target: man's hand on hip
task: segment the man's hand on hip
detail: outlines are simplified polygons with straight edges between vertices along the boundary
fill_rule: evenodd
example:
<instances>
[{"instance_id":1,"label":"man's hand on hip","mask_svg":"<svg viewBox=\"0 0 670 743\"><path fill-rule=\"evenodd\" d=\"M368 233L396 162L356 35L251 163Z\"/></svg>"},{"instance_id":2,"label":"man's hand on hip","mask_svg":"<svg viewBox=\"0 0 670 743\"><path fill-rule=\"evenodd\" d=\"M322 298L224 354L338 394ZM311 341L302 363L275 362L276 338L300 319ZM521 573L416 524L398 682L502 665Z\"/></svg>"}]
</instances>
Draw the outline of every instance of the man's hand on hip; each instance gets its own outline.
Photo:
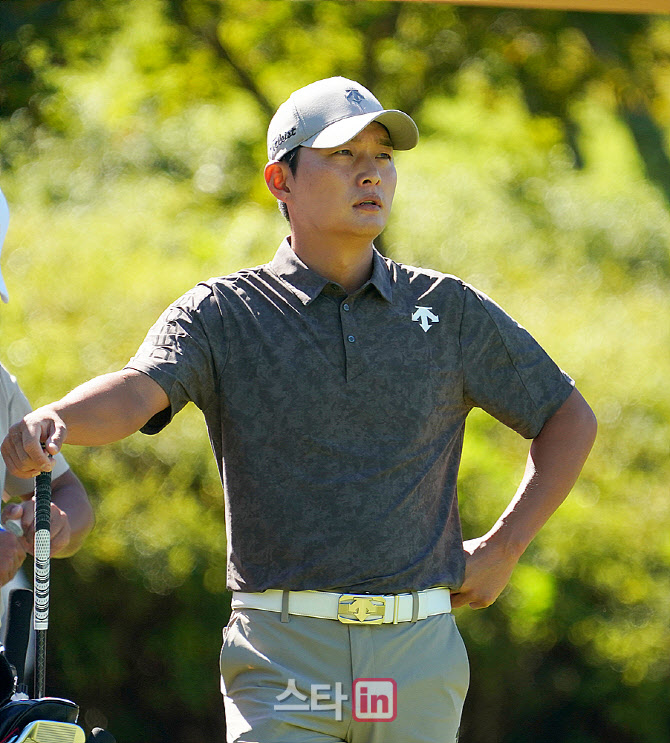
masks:
<instances>
[{"instance_id":1,"label":"man's hand on hip","mask_svg":"<svg viewBox=\"0 0 670 743\"><path fill-rule=\"evenodd\" d=\"M473 609L479 609L489 607L495 601L506 586L517 563L518 558L505 552L485 537L464 541L464 548L466 555L466 562L465 579L459 591L452 593L452 607L456 608L468 605Z\"/></svg>"}]
</instances>

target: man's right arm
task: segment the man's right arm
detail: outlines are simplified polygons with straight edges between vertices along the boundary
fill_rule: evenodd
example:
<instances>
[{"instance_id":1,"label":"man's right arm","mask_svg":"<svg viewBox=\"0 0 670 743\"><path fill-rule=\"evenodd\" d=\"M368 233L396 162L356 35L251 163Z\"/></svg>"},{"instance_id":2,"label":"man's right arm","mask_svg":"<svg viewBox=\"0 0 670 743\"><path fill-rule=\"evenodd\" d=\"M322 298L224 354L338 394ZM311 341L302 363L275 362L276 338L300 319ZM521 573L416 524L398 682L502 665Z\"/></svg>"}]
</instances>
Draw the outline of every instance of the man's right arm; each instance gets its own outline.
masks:
<instances>
[{"instance_id":1,"label":"man's right arm","mask_svg":"<svg viewBox=\"0 0 670 743\"><path fill-rule=\"evenodd\" d=\"M51 469L53 465L47 454L56 455L64 443L92 446L110 443L126 437L140 429L150 418L169 407L169 399L161 386L147 375L129 368L98 377L83 384L58 401L42 407L25 416L23 420L11 427L1 447L8 470L16 476L27 478Z\"/></svg>"}]
</instances>

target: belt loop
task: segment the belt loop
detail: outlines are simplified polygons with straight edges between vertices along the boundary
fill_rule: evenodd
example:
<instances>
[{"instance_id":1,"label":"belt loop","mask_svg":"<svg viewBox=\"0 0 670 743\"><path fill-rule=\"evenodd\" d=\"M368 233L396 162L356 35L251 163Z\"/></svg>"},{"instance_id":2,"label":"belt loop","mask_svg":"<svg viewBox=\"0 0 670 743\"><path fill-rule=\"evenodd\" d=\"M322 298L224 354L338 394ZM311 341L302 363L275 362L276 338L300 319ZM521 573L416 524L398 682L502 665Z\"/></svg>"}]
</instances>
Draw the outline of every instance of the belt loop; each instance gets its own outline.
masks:
<instances>
[{"instance_id":1,"label":"belt loop","mask_svg":"<svg viewBox=\"0 0 670 743\"><path fill-rule=\"evenodd\" d=\"M285 623L289 623L289 590L282 590L282 596L281 609L280 622Z\"/></svg>"},{"instance_id":2,"label":"belt loop","mask_svg":"<svg viewBox=\"0 0 670 743\"><path fill-rule=\"evenodd\" d=\"M412 614L411 622L414 623L418 621L419 613L419 595L417 591L411 590L410 592L412 596L413 601Z\"/></svg>"},{"instance_id":3,"label":"belt loop","mask_svg":"<svg viewBox=\"0 0 670 743\"><path fill-rule=\"evenodd\" d=\"M393 597L394 601L393 614L393 624L398 624L398 617L400 600L400 596L396 593Z\"/></svg>"}]
</instances>

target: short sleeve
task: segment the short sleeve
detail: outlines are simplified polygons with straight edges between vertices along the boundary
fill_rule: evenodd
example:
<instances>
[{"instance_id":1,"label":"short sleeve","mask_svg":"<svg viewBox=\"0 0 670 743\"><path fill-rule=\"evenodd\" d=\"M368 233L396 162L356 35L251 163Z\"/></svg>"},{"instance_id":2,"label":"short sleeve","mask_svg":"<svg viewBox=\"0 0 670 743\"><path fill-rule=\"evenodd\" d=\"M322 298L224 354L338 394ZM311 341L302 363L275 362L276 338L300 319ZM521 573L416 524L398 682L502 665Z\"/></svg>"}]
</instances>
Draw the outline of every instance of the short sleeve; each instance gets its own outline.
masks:
<instances>
[{"instance_id":1,"label":"short sleeve","mask_svg":"<svg viewBox=\"0 0 670 743\"><path fill-rule=\"evenodd\" d=\"M217 312L210 286L200 284L181 297L166 310L150 330L137 352L125 366L148 375L164 389L170 401L170 407L152 418L141 430L145 433L152 434L159 432L189 401L204 410L216 391L214 364L211 346L212 340L208 320L212 312ZM215 342L223 342L219 337Z\"/></svg>"},{"instance_id":2,"label":"short sleeve","mask_svg":"<svg viewBox=\"0 0 670 743\"><path fill-rule=\"evenodd\" d=\"M559 368L532 336L486 295L465 284L465 294L460 339L463 362L464 392L468 405L482 408L494 417L526 438L536 438L546 422L558 409L570 394L574 386L573 380Z\"/></svg>"}]
</instances>

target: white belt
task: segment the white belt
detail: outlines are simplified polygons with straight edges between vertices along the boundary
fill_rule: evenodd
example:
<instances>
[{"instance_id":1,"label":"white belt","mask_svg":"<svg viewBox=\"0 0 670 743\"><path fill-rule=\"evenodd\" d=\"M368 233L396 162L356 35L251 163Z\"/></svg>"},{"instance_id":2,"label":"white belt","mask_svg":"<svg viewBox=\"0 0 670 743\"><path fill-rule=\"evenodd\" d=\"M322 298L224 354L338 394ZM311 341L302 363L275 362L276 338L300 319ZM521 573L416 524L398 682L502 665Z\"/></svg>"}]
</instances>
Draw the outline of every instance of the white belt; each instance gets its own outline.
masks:
<instances>
[{"instance_id":1,"label":"white belt","mask_svg":"<svg viewBox=\"0 0 670 743\"><path fill-rule=\"evenodd\" d=\"M451 612L450 590L446 588L431 588L423 591L391 595L353 594L343 594L315 591L294 591L268 590L257 593L234 592L231 605L233 609L248 608L276 612L282 614L282 621L288 621L288 614L335 620L348 624L390 624L415 621L439 614Z\"/></svg>"}]
</instances>

